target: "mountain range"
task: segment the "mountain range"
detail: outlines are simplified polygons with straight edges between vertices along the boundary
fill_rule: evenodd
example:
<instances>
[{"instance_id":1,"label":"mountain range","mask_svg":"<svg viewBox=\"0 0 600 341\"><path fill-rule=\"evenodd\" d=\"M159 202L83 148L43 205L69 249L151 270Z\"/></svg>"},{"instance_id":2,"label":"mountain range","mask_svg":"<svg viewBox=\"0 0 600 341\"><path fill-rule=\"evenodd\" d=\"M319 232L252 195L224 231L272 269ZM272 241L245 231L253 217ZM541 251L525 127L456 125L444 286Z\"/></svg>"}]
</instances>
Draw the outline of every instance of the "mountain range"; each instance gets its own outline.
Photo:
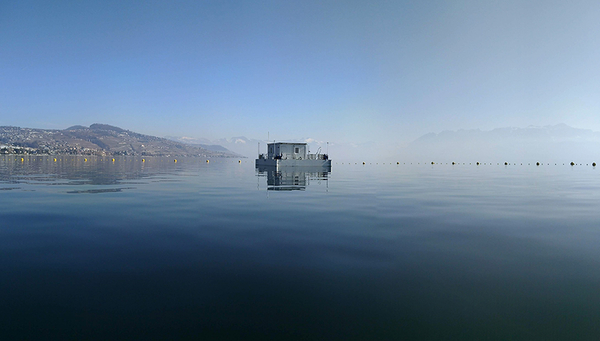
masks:
<instances>
[{"instance_id":1,"label":"mountain range","mask_svg":"<svg viewBox=\"0 0 600 341\"><path fill-rule=\"evenodd\" d=\"M433 133L425 134L407 145L397 148L396 153L408 159L415 159L436 160L448 162L461 160L480 161L486 160L495 162L504 160L518 162L533 162L545 160L556 162L565 162L569 160L589 160L594 158L600 160L600 133L587 129L574 128L564 124L543 126L531 126L524 128L508 127L484 131L477 129L471 130L443 131L437 134Z\"/></svg>"},{"instance_id":2,"label":"mountain range","mask_svg":"<svg viewBox=\"0 0 600 341\"><path fill-rule=\"evenodd\" d=\"M330 143L309 138L302 138L286 140L288 142L306 142L313 153L320 148L322 153L330 153L331 158L340 161L366 161L447 162L537 162L568 162L572 161L589 162L600 160L600 132L572 127L565 124L542 126L532 126L524 128L511 127L499 128L487 131L478 129L468 130L447 131L426 134L409 143L399 145L383 142L347 143ZM117 127L104 124L93 124L89 127L81 126L73 126L63 130L49 130L0 126L0 153L65 154L111 155L184 156L220 157L245 157L254 158L259 153L265 153L267 140L248 139L242 136L212 140L202 138L176 137L171 136L164 138L140 134Z\"/></svg>"}]
</instances>

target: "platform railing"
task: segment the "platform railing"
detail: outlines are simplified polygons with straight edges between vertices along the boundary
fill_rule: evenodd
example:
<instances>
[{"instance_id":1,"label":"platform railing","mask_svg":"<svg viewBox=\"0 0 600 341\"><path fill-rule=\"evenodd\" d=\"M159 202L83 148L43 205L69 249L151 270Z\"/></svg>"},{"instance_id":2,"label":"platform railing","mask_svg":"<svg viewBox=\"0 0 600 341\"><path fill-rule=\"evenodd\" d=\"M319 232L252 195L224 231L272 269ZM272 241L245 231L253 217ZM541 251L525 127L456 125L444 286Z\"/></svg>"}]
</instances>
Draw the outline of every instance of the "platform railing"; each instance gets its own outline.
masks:
<instances>
[{"instance_id":1,"label":"platform railing","mask_svg":"<svg viewBox=\"0 0 600 341\"><path fill-rule=\"evenodd\" d=\"M308 154L307 157L307 159L312 160L328 160L328 155L326 154Z\"/></svg>"}]
</instances>

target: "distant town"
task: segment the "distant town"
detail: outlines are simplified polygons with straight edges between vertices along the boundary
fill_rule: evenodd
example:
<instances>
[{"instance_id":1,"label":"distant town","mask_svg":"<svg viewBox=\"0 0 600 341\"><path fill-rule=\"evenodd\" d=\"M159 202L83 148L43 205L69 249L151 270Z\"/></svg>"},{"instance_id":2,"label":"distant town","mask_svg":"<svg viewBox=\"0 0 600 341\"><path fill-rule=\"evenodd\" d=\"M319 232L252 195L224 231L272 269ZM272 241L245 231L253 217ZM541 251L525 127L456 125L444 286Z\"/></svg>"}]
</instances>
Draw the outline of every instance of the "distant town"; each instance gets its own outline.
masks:
<instances>
[{"instance_id":1,"label":"distant town","mask_svg":"<svg viewBox=\"0 0 600 341\"><path fill-rule=\"evenodd\" d=\"M63 130L53 130L26 128L7 126L0 126L0 154L64 155L133 156L177 156L200 157L241 157L235 153L226 151L213 151L200 147L153 136L137 133L117 127L103 124L93 124L89 127L81 126L73 126Z\"/></svg>"}]
</instances>

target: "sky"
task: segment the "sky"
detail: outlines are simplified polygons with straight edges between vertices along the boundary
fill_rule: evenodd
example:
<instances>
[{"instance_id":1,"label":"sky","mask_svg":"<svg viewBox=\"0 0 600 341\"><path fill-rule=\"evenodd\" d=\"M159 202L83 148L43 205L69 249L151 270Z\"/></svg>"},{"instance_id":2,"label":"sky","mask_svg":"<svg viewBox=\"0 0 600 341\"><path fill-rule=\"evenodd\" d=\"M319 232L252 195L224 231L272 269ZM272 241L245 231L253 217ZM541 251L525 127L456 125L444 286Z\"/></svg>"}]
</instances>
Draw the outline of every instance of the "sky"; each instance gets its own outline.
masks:
<instances>
[{"instance_id":1,"label":"sky","mask_svg":"<svg viewBox=\"0 0 600 341\"><path fill-rule=\"evenodd\" d=\"M426 133L462 129L492 130L497 127L566 124L600 131L600 1L351 1L127 1L6 1L0 2L0 125L56 129L102 122L149 135L215 139L241 136L258 139L282 140L303 138L344 143L405 144Z\"/></svg>"}]
</instances>

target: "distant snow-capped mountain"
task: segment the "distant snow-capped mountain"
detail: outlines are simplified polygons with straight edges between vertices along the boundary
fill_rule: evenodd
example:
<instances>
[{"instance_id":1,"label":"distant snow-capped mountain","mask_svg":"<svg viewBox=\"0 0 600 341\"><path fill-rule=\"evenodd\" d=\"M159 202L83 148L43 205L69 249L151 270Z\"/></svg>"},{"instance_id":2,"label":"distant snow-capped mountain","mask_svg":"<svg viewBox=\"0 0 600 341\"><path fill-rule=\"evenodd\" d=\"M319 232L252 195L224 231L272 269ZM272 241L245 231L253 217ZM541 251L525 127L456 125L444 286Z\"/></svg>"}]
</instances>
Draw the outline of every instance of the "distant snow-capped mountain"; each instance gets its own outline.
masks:
<instances>
[{"instance_id":1,"label":"distant snow-capped mountain","mask_svg":"<svg viewBox=\"0 0 600 341\"><path fill-rule=\"evenodd\" d=\"M259 153L266 153L266 144L274 141L272 141L253 139L248 138L244 136L240 136L211 140L203 138L177 137L169 136L167 138L171 140L192 145L201 147L209 150L234 153L249 158L256 158ZM328 149L327 141L321 141L311 138L297 138L295 139L289 139L280 142L303 142L308 144L311 153L315 153L321 148L320 153L326 153Z\"/></svg>"}]
</instances>

